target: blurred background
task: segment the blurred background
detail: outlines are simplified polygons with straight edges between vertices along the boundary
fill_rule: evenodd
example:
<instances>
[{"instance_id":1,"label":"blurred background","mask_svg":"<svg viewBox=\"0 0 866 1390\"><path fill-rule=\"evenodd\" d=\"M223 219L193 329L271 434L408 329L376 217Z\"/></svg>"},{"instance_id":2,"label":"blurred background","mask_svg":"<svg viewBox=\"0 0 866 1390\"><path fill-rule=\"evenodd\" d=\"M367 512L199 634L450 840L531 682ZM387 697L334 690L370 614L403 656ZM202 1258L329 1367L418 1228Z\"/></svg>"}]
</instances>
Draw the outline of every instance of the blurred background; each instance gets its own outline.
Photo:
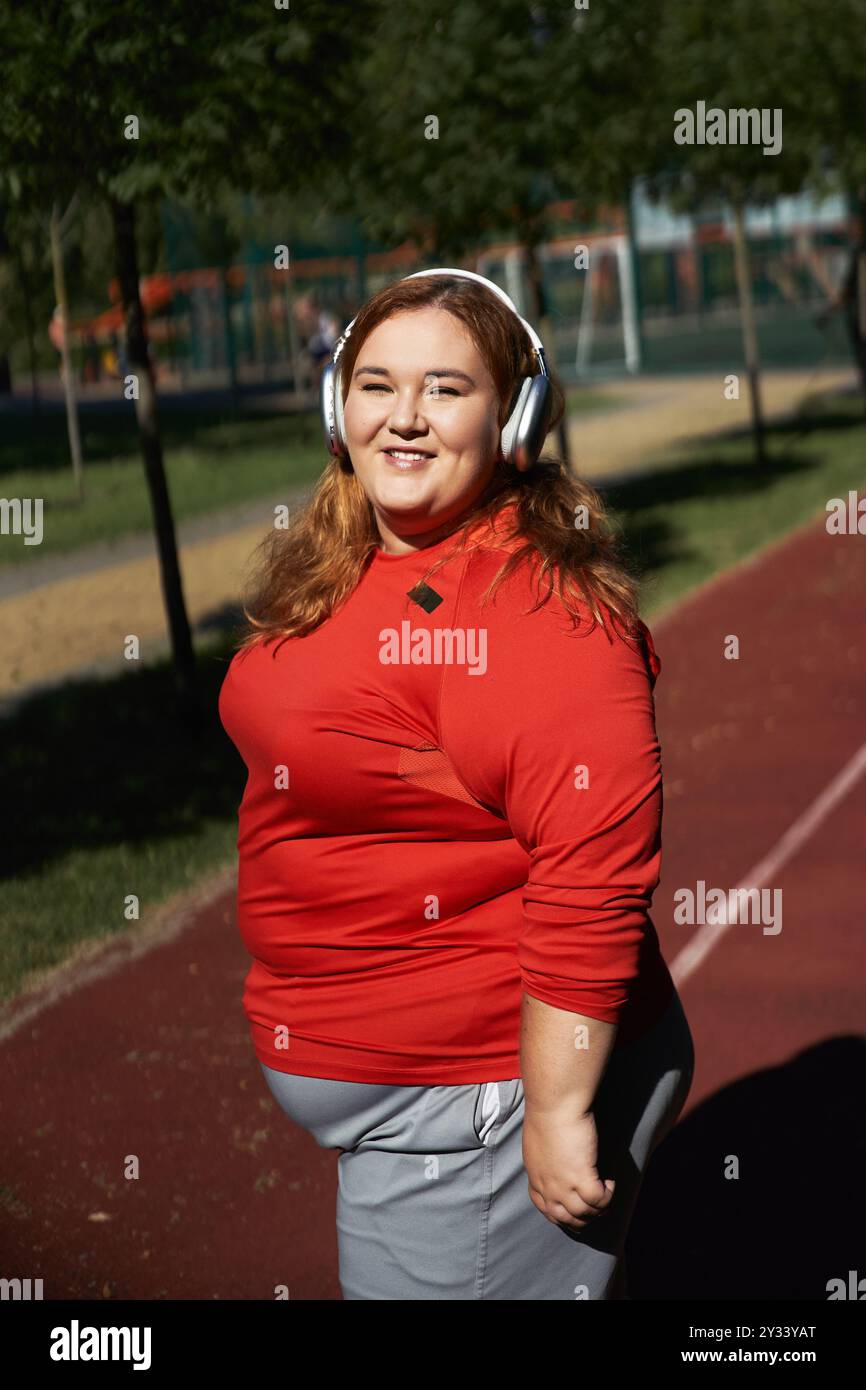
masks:
<instances>
[{"instance_id":1,"label":"blurred background","mask_svg":"<svg viewBox=\"0 0 866 1390\"><path fill-rule=\"evenodd\" d=\"M256 1088L239 998L247 960L232 928L236 814L246 775L215 714L252 553L278 513L300 506L327 461L318 418L318 379L340 332L372 291L423 266L458 265L496 280L539 331L568 398L568 417L548 446L603 493L642 578L643 612L652 629L721 575L766 552L864 484L866 422L866 0L836 0L831 13L807 0L496 1L438 5L386 0L134 4L129 0L27 5L0 0L0 471L0 693L8 830L3 839L2 1032L6 1048L50 1046L51 1125L61 1128L62 1096L85 1084L100 1035L118 1069L108 1089L127 1097L144 1076L168 1096L196 1053L232 1083L242 1119L221 1134L259 1198L286 1179L278 1155L286 1133ZM166 1195L164 1263L98 1243L91 1214L127 1198L100 1161L96 1138L74 1213L58 1199L42 1152L43 1243L32 1243L23 1150L3 1178L8 1250L40 1250L64 1296L259 1296L245 1276L226 1276L215 1295L179 1278L178 1231L191 1235L191 1210ZM681 794L703 749L704 696L686 689L691 650L671 626L668 657L671 769L665 791L675 839ZM306 1296L335 1296L322 1159L299 1140L313 1194ZM763 781L763 818L781 834L798 797ZM711 112L742 111L750 139L706 137ZM202 1229L241 1199L229 1180L203 1197ZM150 960L152 996L132 966L145 944L192 954ZM763 829L730 864L729 882L761 857ZM862 685L847 688L839 719L862 718ZM847 572L833 611L855 613L854 571ZM816 793L850 749L841 747L814 771ZM115 1030L143 1000L132 1043L118 1045ZM854 680L848 626L838 648L845 681ZM732 1079L721 1071L706 1074L702 1096ZM110 1002L98 989L117 948ZM226 1227L225 1267L240 1268ZM746 729L744 764L761 763ZM176 1161L192 1172L186 1132ZM817 725L801 708L798 735ZM785 589L806 577L789 564ZM659 930L671 909L659 895Z\"/></svg>"}]
</instances>

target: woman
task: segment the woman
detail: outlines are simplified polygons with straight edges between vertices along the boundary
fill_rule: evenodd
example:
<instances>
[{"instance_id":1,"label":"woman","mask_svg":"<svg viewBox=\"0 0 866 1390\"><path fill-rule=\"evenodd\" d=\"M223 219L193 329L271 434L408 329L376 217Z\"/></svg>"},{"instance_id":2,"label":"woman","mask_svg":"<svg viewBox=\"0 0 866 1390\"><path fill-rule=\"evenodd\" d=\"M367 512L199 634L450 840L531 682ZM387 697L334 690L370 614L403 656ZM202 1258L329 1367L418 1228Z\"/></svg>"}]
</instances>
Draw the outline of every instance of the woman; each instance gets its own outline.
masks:
<instances>
[{"instance_id":1,"label":"woman","mask_svg":"<svg viewBox=\"0 0 866 1390\"><path fill-rule=\"evenodd\" d=\"M260 582L245 611L249 626L220 691L220 717L250 770L239 812L238 924L253 961L243 997L257 1056L270 1090L287 1115L340 1155L337 1217L341 1288L346 1300L625 1298L621 1252L646 1162L684 1106L693 1076L692 1038L647 911L659 877L662 775L651 694L659 664L597 492L538 451L564 411L563 395L547 376L541 344L501 290L469 272L436 270L411 276L374 294L342 337L322 390L334 457L305 512L267 539Z\"/></svg>"}]
</instances>

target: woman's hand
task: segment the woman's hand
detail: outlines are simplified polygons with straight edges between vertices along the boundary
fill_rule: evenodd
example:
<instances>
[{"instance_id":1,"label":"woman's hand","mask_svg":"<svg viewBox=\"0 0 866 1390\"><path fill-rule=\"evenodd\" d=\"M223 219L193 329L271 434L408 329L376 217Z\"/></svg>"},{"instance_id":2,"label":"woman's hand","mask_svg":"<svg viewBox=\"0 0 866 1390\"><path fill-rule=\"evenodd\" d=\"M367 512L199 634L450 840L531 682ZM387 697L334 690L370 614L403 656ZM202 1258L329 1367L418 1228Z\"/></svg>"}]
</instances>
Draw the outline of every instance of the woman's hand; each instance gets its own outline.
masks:
<instances>
[{"instance_id":1,"label":"woman's hand","mask_svg":"<svg viewBox=\"0 0 866 1390\"><path fill-rule=\"evenodd\" d=\"M553 1223L579 1231L608 1206L614 1195L615 1183L613 1179L601 1179L596 1165L598 1143L595 1119L591 1111L575 1116L552 1112L525 1113L523 1128L523 1158L529 1181L529 1195L534 1205Z\"/></svg>"}]
</instances>

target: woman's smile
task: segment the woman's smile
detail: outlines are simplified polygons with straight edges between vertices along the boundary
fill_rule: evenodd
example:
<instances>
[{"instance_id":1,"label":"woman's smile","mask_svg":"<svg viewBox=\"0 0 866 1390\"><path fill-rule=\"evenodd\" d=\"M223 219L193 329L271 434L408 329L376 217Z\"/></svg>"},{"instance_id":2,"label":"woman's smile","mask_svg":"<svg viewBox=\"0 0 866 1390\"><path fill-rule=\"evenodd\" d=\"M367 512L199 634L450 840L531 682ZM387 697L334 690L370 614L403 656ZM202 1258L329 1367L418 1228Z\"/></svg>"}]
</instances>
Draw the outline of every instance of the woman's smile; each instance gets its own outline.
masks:
<instances>
[{"instance_id":1,"label":"woman's smile","mask_svg":"<svg viewBox=\"0 0 866 1390\"><path fill-rule=\"evenodd\" d=\"M421 469L434 458L435 454L418 451L389 448L382 451L386 462L402 471L416 471Z\"/></svg>"}]
</instances>

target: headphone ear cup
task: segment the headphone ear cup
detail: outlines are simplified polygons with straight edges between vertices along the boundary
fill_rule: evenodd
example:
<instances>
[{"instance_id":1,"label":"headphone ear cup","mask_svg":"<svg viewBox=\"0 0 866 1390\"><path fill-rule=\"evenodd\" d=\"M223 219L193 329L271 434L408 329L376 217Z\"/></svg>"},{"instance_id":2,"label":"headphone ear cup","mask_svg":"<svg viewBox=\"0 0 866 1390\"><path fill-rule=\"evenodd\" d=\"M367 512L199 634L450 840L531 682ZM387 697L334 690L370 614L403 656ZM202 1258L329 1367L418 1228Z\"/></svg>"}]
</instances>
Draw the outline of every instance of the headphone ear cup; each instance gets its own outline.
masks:
<instances>
[{"instance_id":1,"label":"headphone ear cup","mask_svg":"<svg viewBox=\"0 0 866 1390\"><path fill-rule=\"evenodd\" d=\"M326 448L333 455L336 451L336 433L334 403L334 385L333 380L335 368L333 362L329 362L323 370L320 379L320 418Z\"/></svg>"},{"instance_id":2,"label":"headphone ear cup","mask_svg":"<svg viewBox=\"0 0 866 1390\"><path fill-rule=\"evenodd\" d=\"M515 402L501 433L501 450L506 463L511 464L515 463L514 452L514 446L520 422L532 383L533 378L527 376L522 382Z\"/></svg>"},{"instance_id":3,"label":"headphone ear cup","mask_svg":"<svg viewBox=\"0 0 866 1390\"><path fill-rule=\"evenodd\" d=\"M333 380L334 408L337 441L340 451L345 454L347 453L342 393L340 368L338 363L335 369Z\"/></svg>"},{"instance_id":4,"label":"headphone ear cup","mask_svg":"<svg viewBox=\"0 0 866 1390\"><path fill-rule=\"evenodd\" d=\"M518 471L526 471L533 467L541 453L549 430L553 401L550 378L541 374L526 380L518 402L519 413L513 418L513 436L510 443L511 460ZM510 419L507 428L512 424Z\"/></svg>"},{"instance_id":5,"label":"headphone ear cup","mask_svg":"<svg viewBox=\"0 0 866 1390\"><path fill-rule=\"evenodd\" d=\"M326 446L331 454L338 457L345 453L345 438L340 379L339 365L331 361L323 369L320 386L320 406L321 420Z\"/></svg>"}]
</instances>

